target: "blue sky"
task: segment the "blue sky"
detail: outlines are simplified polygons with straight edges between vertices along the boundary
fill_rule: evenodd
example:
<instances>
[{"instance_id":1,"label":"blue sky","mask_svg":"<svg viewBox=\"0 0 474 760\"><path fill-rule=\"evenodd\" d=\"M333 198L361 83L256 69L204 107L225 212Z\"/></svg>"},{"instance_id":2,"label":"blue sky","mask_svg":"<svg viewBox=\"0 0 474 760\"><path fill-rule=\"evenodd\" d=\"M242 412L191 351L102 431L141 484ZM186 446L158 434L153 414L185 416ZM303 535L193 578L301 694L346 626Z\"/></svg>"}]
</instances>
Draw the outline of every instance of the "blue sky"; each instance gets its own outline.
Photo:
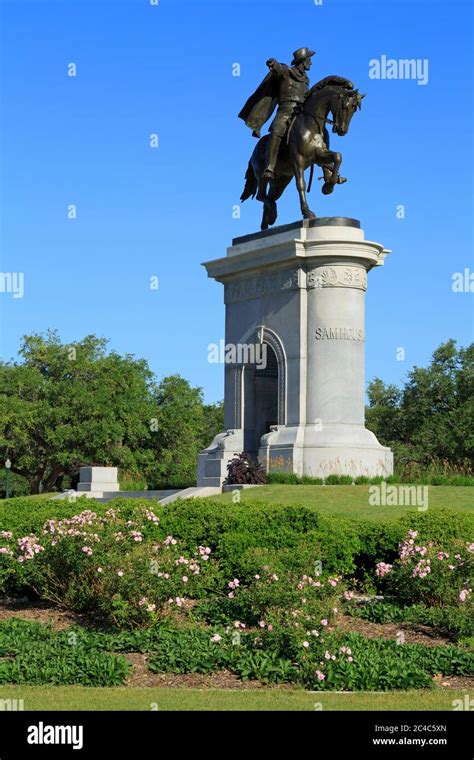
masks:
<instances>
[{"instance_id":1,"label":"blue sky","mask_svg":"<svg viewBox=\"0 0 474 760\"><path fill-rule=\"evenodd\" d=\"M158 377L177 372L204 389L207 401L223 397L223 365L208 364L207 345L224 337L223 287L208 279L200 262L222 256L233 237L260 229L261 205L254 200L242 204L240 220L233 217L254 139L236 114L266 73L265 60L270 57L289 63L293 49L307 45L317 51L310 74L312 83L329 74L348 76L367 96L346 137L332 139L344 155L342 173L350 180L326 198L315 183L309 202L317 214L360 218L367 237L393 250L384 267L370 273L367 300L366 380L377 376L399 384L413 364L424 365L440 342L452 337L465 346L473 339L473 294L452 292L452 274L474 266L472 250L472 61L470 57L471 3L458 0L363 1L313 0L160 0L156 7L147 0L0 0L2 15L2 187L1 272L24 272L24 298L1 292L3 359L15 357L22 335L57 327L65 342L93 333L109 337L111 348L146 358ZM370 80L368 61L382 57L428 59L428 84L408 80ZM294 184L279 205L281 223L300 218ZM159 148L148 147L151 133L159 134ZM77 219L67 219L68 205L77 205ZM77 64L76 78L66 75L69 62ZM397 204L405 205L405 219L396 219ZM159 290L149 289L152 276L159 277ZM405 348L405 361L397 361L397 347ZM232 76L233 63L240 63L240 77Z\"/></svg>"}]
</instances>

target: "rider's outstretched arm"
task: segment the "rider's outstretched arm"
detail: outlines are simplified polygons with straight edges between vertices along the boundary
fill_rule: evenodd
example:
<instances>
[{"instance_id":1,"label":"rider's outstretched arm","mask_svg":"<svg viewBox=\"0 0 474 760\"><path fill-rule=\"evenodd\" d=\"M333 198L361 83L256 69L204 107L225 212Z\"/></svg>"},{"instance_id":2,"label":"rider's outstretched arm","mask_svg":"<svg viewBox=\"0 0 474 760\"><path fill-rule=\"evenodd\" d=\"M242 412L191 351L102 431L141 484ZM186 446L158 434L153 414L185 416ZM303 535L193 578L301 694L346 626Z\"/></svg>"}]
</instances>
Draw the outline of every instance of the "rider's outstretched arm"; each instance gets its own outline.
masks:
<instances>
[{"instance_id":1,"label":"rider's outstretched arm","mask_svg":"<svg viewBox=\"0 0 474 760\"><path fill-rule=\"evenodd\" d=\"M269 67L270 71L278 76L283 76L287 70L287 66L285 64L281 64L273 58L267 59L266 65Z\"/></svg>"}]
</instances>

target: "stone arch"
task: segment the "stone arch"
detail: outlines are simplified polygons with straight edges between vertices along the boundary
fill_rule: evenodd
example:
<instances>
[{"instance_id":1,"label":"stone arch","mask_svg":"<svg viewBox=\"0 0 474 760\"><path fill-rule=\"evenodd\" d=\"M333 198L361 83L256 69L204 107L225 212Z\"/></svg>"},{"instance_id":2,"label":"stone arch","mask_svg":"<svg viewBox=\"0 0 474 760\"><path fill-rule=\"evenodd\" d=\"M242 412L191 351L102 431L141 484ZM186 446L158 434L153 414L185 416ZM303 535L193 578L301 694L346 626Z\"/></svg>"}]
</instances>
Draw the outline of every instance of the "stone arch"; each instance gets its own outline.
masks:
<instances>
[{"instance_id":1,"label":"stone arch","mask_svg":"<svg viewBox=\"0 0 474 760\"><path fill-rule=\"evenodd\" d=\"M282 341L274 331L262 325L257 328L256 333L259 342L268 344L274 352L277 360L278 370L278 425L286 425L287 397L287 362L286 355Z\"/></svg>"},{"instance_id":2,"label":"stone arch","mask_svg":"<svg viewBox=\"0 0 474 760\"><path fill-rule=\"evenodd\" d=\"M278 368L278 425L286 425L287 411L287 359L283 344L276 332L260 324L256 329L254 335L254 340L259 343L266 343L271 347L275 354ZM247 365L242 364L234 367L234 428L239 429L243 427L243 399L244 375Z\"/></svg>"}]
</instances>

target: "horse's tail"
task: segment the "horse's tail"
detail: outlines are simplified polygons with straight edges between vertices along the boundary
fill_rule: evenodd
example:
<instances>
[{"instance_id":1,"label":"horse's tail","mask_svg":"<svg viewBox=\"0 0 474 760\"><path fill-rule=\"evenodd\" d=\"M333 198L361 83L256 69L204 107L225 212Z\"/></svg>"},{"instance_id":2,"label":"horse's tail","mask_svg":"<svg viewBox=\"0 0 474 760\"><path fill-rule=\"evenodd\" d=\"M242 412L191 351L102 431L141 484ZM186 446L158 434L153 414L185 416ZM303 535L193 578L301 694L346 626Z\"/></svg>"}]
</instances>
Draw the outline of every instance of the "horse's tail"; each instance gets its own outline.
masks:
<instances>
[{"instance_id":1,"label":"horse's tail","mask_svg":"<svg viewBox=\"0 0 474 760\"><path fill-rule=\"evenodd\" d=\"M256 177L252 166L251 161L249 161L247 170L245 176L245 186L239 201L243 202L250 197L255 197L257 190L258 185Z\"/></svg>"}]
</instances>

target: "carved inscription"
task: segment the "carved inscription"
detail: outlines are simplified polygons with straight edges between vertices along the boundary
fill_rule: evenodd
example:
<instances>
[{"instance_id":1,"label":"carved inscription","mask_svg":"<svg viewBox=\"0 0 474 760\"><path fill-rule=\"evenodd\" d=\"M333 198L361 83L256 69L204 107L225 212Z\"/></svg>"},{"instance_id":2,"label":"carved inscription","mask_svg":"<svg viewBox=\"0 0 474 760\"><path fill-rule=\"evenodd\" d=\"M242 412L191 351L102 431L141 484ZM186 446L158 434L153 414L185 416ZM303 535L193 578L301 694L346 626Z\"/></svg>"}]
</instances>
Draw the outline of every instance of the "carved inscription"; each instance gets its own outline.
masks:
<instances>
[{"instance_id":1,"label":"carved inscription","mask_svg":"<svg viewBox=\"0 0 474 760\"><path fill-rule=\"evenodd\" d=\"M298 269L278 272L268 276L257 276L225 284L225 303L230 303L251 298L259 297L276 292L298 288Z\"/></svg>"},{"instance_id":2,"label":"carved inscription","mask_svg":"<svg viewBox=\"0 0 474 760\"><path fill-rule=\"evenodd\" d=\"M332 327L322 327L320 326L315 329L315 336L316 340L349 340L362 342L365 341L365 333L364 329L360 328Z\"/></svg>"}]
</instances>

